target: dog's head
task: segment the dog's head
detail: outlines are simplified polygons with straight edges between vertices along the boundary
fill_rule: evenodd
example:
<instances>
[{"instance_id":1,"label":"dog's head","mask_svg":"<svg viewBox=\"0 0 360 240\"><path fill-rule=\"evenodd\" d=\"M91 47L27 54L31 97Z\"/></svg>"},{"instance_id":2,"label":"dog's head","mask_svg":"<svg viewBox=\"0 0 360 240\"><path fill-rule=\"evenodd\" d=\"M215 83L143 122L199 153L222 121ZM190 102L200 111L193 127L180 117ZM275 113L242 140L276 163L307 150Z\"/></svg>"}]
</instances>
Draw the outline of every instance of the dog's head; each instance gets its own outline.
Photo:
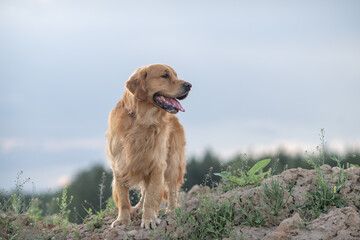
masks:
<instances>
[{"instance_id":1,"label":"dog's head","mask_svg":"<svg viewBox=\"0 0 360 240\"><path fill-rule=\"evenodd\" d=\"M192 86L190 83L183 80L178 79L176 72L169 66L162 64L151 64L138 69L132 74L126 83L126 87L139 101L147 101L153 104L157 107L161 108L170 113L177 113L179 110L183 112L185 111L178 101L186 98Z\"/></svg>"}]
</instances>

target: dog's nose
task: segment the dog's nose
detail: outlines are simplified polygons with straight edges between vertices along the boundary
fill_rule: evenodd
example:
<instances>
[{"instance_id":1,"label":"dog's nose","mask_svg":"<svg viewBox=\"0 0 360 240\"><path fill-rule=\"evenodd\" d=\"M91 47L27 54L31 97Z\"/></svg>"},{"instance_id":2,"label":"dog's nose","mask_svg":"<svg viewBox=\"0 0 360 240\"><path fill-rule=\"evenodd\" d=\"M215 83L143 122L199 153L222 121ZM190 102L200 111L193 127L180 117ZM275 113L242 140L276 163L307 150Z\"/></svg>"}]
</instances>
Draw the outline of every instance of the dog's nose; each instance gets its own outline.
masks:
<instances>
[{"instance_id":1,"label":"dog's nose","mask_svg":"<svg viewBox=\"0 0 360 240\"><path fill-rule=\"evenodd\" d=\"M192 86L193 85L188 82L184 82L186 83L183 83L183 87L188 90L190 90Z\"/></svg>"}]
</instances>

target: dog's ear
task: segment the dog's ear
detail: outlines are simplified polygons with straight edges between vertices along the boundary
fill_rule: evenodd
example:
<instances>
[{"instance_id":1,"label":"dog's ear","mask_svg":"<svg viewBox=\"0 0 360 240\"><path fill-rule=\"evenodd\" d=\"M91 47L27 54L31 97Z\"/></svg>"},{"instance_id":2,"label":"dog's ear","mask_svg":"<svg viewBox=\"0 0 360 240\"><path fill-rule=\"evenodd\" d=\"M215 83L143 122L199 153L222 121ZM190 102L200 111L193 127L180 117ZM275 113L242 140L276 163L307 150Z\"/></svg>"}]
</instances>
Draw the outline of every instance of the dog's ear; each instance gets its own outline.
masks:
<instances>
[{"instance_id":1,"label":"dog's ear","mask_svg":"<svg viewBox=\"0 0 360 240\"><path fill-rule=\"evenodd\" d=\"M146 69L142 68L139 68L131 75L129 79L126 83L126 88L137 98L142 101L144 101L145 100L147 96L147 92L145 86L145 81L147 74Z\"/></svg>"}]
</instances>

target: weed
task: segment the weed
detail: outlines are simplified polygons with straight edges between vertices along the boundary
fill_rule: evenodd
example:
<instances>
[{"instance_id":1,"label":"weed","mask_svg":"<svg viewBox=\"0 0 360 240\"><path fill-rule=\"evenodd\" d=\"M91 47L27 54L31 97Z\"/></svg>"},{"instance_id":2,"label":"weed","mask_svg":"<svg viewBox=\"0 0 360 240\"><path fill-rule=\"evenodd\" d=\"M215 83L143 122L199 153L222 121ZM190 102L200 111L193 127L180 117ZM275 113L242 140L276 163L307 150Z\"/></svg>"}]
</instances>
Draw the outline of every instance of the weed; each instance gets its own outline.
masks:
<instances>
[{"instance_id":1,"label":"weed","mask_svg":"<svg viewBox=\"0 0 360 240\"><path fill-rule=\"evenodd\" d=\"M102 205L104 189L105 186L106 174L104 171L102 174L101 183L99 185L99 199L100 213L102 210Z\"/></svg>"},{"instance_id":2,"label":"weed","mask_svg":"<svg viewBox=\"0 0 360 240\"><path fill-rule=\"evenodd\" d=\"M228 191L240 186L241 187L243 187L249 185L253 185L257 186L260 185L261 181L265 178L269 176L271 172L271 170L270 170L266 172L261 171L270 163L271 159L265 159L256 163L250 170L246 171L245 172L242 168L238 170L239 177L232 175L230 172L226 171L222 171L221 173L214 173L214 175L219 176L221 177L224 184L225 185L222 190L224 191Z\"/></svg>"},{"instance_id":3,"label":"weed","mask_svg":"<svg viewBox=\"0 0 360 240\"><path fill-rule=\"evenodd\" d=\"M39 199L37 198L32 198L30 201L29 205L27 209L26 213L28 213L30 217L36 220L42 220L42 209L40 209L40 205L41 203Z\"/></svg>"},{"instance_id":4,"label":"weed","mask_svg":"<svg viewBox=\"0 0 360 240\"><path fill-rule=\"evenodd\" d=\"M7 232L9 235L9 239L16 239L16 238L19 233L19 228L18 224L14 221L12 221L8 223L7 228Z\"/></svg>"},{"instance_id":5,"label":"weed","mask_svg":"<svg viewBox=\"0 0 360 240\"><path fill-rule=\"evenodd\" d=\"M276 180L272 178L271 180L270 187L265 183L262 185L264 193L265 194L260 194L262 195L262 199L265 203L265 204L269 209L269 214L277 217L278 216L282 216L291 211L295 209L297 207L296 203L289 207L286 207L287 204L293 192L294 186L295 185L288 185L286 190L282 187L278 180ZM288 192L287 197L285 193L285 192Z\"/></svg>"},{"instance_id":6,"label":"weed","mask_svg":"<svg viewBox=\"0 0 360 240\"><path fill-rule=\"evenodd\" d=\"M77 223L79 222L79 217L83 220L79 213L78 212L76 207L73 207L74 217L74 222Z\"/></svg>"},{"instance_id":7,"label":"weed","mask_svg":"<svg viewBox=\"0 0 360 240\"><path fill-rule=\"evenodd\" d=\"M113 213L114 209L115 211L116 205L111 195L106 202L106 209L109 213Z\"/></svg>"},{"instance_id":8,"label":"weed","mask_svg":"<svg viewBox=\"0 0 360 240\"><path fill-rule=\"evenodd\" d=\"M91 220L86 223L86 225L94 230L96 228L101 228L102 224L103 226L104 213L103 211L99 211L94 214L93 213L91 208L90 208L87 210L85 209L88 215L89 217L90 215Z\"/></svg>"},{"instance_id":9,"label":"weed","mask_svg":"<svg viewBox=\"0 0 360 240\"><path fill-rule=\"evenodd\" d=\"M246 240L246 235L243 233L242 232L239 236L239 233L235 230L233 231L232 231L229 238L231 239L238 240Z\"/></svg>"},{"instance_id":10,"label":"weed","mask_svg":"<svg viewBox=\"0 0 360 240\"><path fill-rule=\"evenodd\" d=\"M241 217L235 221L238 222L242 225L247 225L253 227L257 227L264 226L266 219L266 217L262 213L265 208L264 206L256 208L254 206L252 197L249 197L248 202L239 202L240 208L238 212L239 216Z\"/></svg>"},{"instance_id":11,"label":"weed","mask_svg":"<svg viewBox=\"0 0 360 240\"><path fill-rule=\"evenodd\" d=\"M16 239L18 235L20 230L19 228L19 224L10 217L11 218L4 216L0 215L0 225L2 230L6 230L4 232L0 232L0 239L4 239L1 237L5 237L5 239Z\"/></svg>"},{"instance_id":12,"label":"weed","mask_svg":"<svg viewBox=\"0 0 360 240\"><path fill-rule=\"evenodd\" d=\"M214 182L213 178L212 180L212 175L213 167L210 167L208 172L204 177L203 184L201 185L206 186L210 186L212 190L213 189L217 186L218 183L216 182ZM218 175L216 174L214 173L214 175Z\"/></svg>"},{"instance_id":13,"label":"weed","mask_svg":"<svg viewBox=\"0 0 360 240\"><path fill-rule=\"evenodd\" d=\"M25 198L23 192L23 188L26 183L30 181L30 177L24 180L21 179L21 175L23 174L23 170L17 174L17 176L15 182L15 189L12 193L9 198L8 198L4 196L2 198L1 210L5 212L10 211L16 215L18 215L24 212L26 208L25 202ZM1 194L4 195L6 194Z\"/></svg>"},{"instance_id":14,"label":"weed","mask_svg":"<svg viewBox=\"0 0 360 240\"><path fill-rule=\"evenodd\" d=\"M59 208L58 218L55 219L55 223L64 226L62 227L66 227L67 226L69 217L70 211L68 208L71 203L73 199L73 196L70 196L70 198L68 202L67 190L67 186L65 186L62 192L62 195L61 200L58 198L56 198L56 202Z\"/></svg>"},{"instance_id":15,"label":"weed","mask_svg":"<svg viewBox=\"0 0 360 240\"><path fill-rule=\"evenodd\" d=\"M177 237L172 234L172 233L160 231L159 230L155 224L155 228L151 231L151 239L159 239L168 240L177 239Z\"/></svg>"},{"instance_id":16,"label":"weed","mask_svg":"<svg viewBox=\"0 0 360 240\"><path fill-rule=\"evenodd\" d=\"M196 219L195 217L195 213L184 211L184 210L180 208L176 208L175 211L175 215L173 218L176 223L176 227L181 230L179 231L181 236L177 236L178 238L197 239L197 233L195 232L199 224Z\"/></svg>"},{"instance_id":17,"label":"weed","mask_svg":"<svg viewBox=\"0 0 360 240\"><path fill-rule=\"evenodd\" d=\"M323 170L320 166L324 163L325 155L325 150L324 131L322 128L320 137L321 145L318 149L320 153L320 161L317 162L311 158L307 160L309 164L315 168L317 176L316 183L317 188L316 188L315 192L311 192L307 194L309 200L300 208L300 212L306 220L311 220L318 217L322 213L327 212L332 206L339 207L343 207L347 206L346 198L342 192L345 187L347 182L348 176L344 171L344 167L341 163L341 159L334 157L331 158L337 163L337 165L340 169L336 180L336 184L331 184L331 181L335 178L334 174L331 175L331 179L329 180L326 179Z\"/></svg>"},{"instance_id":18,"label":"weed","mask_svg":"<svg viewBox=\"0 0 360 240\"><path fill-rule=\"evenodd\" d=\"M106 202L106 207L105 212L102 208L103 204L103 196L105 184L106 177L106 173L104 172L103 171L101 181L99 185L99 207L100 211L96 211L94 215L93 209L96 209L90 203L85 200L85 204L86 203L91 206L88 209L84 207L85 212L86 211L87 215L90 220L86 223L87 226L92 229L101 228L103 224L104 215L106 210L112 213L116 206L111 196Z\"/></svg>"},{"instance_id":19,"label":"weed","mask_svg":"<svg viewBox=\"0 0 360 240\"><path fill-rule=\"evenodd\" d=\"M342 193L342 191L345 185L347 177L343 172L343 169L340 170L339 175L337 180L337 184L332 186L329 181L326 180L322 170L318 168L317 177L317 187L316 191L307 195L309 200L306 202L302 208L306 209L311 218L317 218L320 214L328 211L331 206L340 207L344 207L347 205L346 200Z\"/></svg>"},{"instance_id":20,"label":"weed","mask_svg":"<svg viewBox=\"0 0 360 240\"><path fill-rule=\"evenodd\" d=\"M80 237L80 233L77 231L72 232L74 233L74 239L82 239Z\"/></svg>"},{"instance_id":21,"label":"weed","mask_svg":"<svg viewBox=\"0 0 360 240\"><path fill-rule=\"evenodd\" d=\"M331 206L342 207L346 206L346 202L344 198L340 195L340 190L335 187L334 185L333 190L327 183L327 182L322 179L318 182L317 190L313 193L307 193L308 201L300 209L303 210L303 214L305 218L309 220L317 218L320 214L328 211Z\"/></svg>"},{"instance_id":22,"label":"weed","mask_svg":"<svg viewBox=\"0 0 360 240\"><path fill-rule=\"evenodd\" d=\"M185 231L183 231L184 236L180 236L186 239L195 239L222 238L230 236L232 226L234 225L236 212L234 204L226 200L219 203L212 197L207 197L205 196L200 199L198 210L195 212L186 212L179 208L176 209L174 219L178 228Z\"/></svg>"}]
</instances>

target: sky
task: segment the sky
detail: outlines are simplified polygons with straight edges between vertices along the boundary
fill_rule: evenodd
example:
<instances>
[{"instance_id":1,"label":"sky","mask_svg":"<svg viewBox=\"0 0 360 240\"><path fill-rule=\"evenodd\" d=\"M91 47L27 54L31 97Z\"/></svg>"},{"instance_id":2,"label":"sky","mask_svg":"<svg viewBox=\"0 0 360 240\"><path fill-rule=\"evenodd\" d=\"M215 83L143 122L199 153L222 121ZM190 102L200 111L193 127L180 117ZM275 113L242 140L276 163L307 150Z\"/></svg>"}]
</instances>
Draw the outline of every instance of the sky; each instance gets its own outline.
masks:
<instances>
[{"instance_id":1,"label":"sky","mask_svg":"<svg viewBox=\"0 0 360 240\"><path fill-rule=\"evenodd\" d=\"M360 93L360 1L178 1L52 0L0 0L0 189L9 190L14 188L17 174L23 170L22 178L29 177L33 183L27 188L41 192L54 190L68 183L78 172L97 164L109 165L105 155L106 132L108 115L125 90L125 82L138 67L153 63L164 63L174 68L180 77L193 85L191 93L181 104L187 112L177 114L186 131L188 156L201 156L208 148L224 159L240 153L257 154L283 149L291 153L313 151L319 143L320 129L325 129L325 139L330 150L342 152L360 148Z\"/></svg>"}]
</instances>

